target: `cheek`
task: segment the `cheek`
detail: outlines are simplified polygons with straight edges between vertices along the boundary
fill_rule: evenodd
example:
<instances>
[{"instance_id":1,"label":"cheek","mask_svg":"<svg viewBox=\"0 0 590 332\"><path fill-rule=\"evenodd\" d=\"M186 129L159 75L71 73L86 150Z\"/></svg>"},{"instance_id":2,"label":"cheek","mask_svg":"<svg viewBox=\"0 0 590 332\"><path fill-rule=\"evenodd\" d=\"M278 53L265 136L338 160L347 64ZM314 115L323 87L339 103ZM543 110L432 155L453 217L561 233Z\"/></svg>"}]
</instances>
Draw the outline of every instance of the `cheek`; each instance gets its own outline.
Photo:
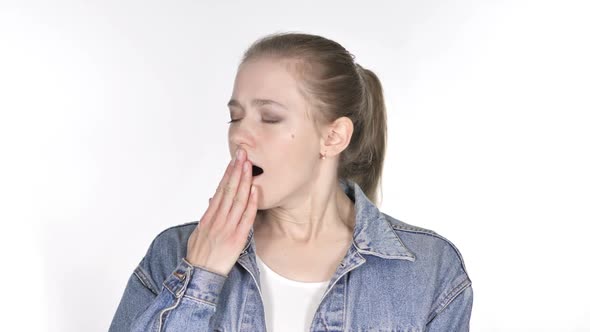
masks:
<instances>
[{"instance_id":1,"label":"cheek","mask_svg":"<svg viewBox=\"0 0 590 332\"><path fill-rule=\"evenodd\" d=\"M282 146L278 149L281 149L282 161L288 169L296 168L300 172L305 172L307 168L313 168L314 166L312 161L315 144L312 137L307 137L304 135L291 132L288 136L288 140L282 141Z\"/></svg>"},{"instance_id":2,"label":"cheek","mask_svg":"<svg viewBox=\"0 0 590 332\"><path fill-rule=\"evenodd\" d=\"M278 176L285 176L285 174L306 174L306 177L317 166L314 160L318 144L317 138L314 134L313 129L304 125L296 125L290 126L285 126L281 128L282 133L278 134L274 133L265 140L270 153L268 154L272 159Z\"/></svg>"}]
</instances>

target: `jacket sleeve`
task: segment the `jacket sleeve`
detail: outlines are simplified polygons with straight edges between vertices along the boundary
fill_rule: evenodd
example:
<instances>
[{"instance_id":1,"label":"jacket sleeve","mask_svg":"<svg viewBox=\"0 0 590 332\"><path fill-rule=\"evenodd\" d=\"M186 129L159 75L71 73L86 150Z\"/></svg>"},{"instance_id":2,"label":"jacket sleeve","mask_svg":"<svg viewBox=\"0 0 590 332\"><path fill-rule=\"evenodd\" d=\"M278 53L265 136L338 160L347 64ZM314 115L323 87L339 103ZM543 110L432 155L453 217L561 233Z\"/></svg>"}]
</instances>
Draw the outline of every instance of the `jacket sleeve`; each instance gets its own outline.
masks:
<instances>
[{"instance_id":1,"label":"jacket sleeve","mask_svg":"<svg viewBox=\"0 0 590 332\"><path fill-rule=\"evenodd\" d=\"M426 331L431 332L445 332L449 331L458 332L465 332L469 331L470 318L473 300L473 290L470 284L469 284L446 303L442 309L427 325Z\"/></svg>"},{"instance_id":2,"label":"jacket sleeve","mask_svg":"<svg viewBox=\"0 0 590 332\"><path fill-rule=\"evenodd\" d=\"M140 264L134 272L129 281L108 332L122 332L169 331L167 332L194 330L203 331L209 330L209 322L215 311L218 298L227 277L192 265L183 258L176 268L164 281L160 292L156 295L148 277L144 275Z\"/></svg>"},{"instance_id":3,"label":"jacket sleeve","mask_svg":"<svg viewBox=\"0 0 590 332\"><path fill-rule=\"evenodd\" d=\"M140 264L135 269L129 279L110 326L109 332L126 332L130 331L130 325L134 318L140 313L146 310L150 303L156 299L158 292L154 285L149 279Z\"/></svg>"}]
</instances>

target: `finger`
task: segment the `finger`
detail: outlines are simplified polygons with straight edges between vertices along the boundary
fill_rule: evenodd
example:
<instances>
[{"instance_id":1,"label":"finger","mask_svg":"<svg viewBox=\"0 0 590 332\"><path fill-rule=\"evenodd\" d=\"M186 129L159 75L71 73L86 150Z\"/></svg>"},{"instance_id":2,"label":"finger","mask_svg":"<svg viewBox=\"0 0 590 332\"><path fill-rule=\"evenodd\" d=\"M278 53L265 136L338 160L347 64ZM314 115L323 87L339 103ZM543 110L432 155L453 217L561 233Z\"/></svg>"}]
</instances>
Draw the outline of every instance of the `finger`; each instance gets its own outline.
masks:
<instances>
[{"instance_id":1,"label":"finger","mask_svg":"<svg viewBox=\"0 0 590 332\"><path fill-rule=\"evenodd\" d=\"M243 163L247 158L245 151L242 150L242 160L236 159L235 164L232 170L228 180L222 188L222 196L219 207L217 210L216 216L218 216L222 219L225 220L231 207L233 204L233 200L236 194L237 190L240 180L242 172L242 167Z\"/></svg>"},{"instance_id":2,"label":"finger","mask_svg":"<svg viewBox=\"0 0 590 332\"><path fill-rule=\"evenodd\" d=\"M248 203L246 209L243 214L241 219L236 228L236 232L243 238L247 236L255 220L257 214L258 204L258 191L254 185L251 186L250 194L248 198Z\"/></svg>"},{"instance_id":3,"label":"finger","mask_svg":"<svg viewBox=\"0 0 590 332\"><path fill-rule=\"evenodd\" d=\"M236 194L233 199L233 203L228 214L227 225L234 228L239 221L246 207L250 190L252 179L251 163L247 159L243 164L241 177L238 189Z\"/></svg>"},{"instance_id":4,"label":"finger","mask_svg":"<svg viewBox=\"0 0 590 332\"><path fill-rule=\"evenodd\" d=\"M210 218L214 216L218 208L219 203L222 197L222 188L224 187L228 180L234 167L230 161L227 166L221 181L217 186L215 194L209 200L209 205L204 215L201 219L201 223L205 224Z\"/></svg>"}]
</instances>

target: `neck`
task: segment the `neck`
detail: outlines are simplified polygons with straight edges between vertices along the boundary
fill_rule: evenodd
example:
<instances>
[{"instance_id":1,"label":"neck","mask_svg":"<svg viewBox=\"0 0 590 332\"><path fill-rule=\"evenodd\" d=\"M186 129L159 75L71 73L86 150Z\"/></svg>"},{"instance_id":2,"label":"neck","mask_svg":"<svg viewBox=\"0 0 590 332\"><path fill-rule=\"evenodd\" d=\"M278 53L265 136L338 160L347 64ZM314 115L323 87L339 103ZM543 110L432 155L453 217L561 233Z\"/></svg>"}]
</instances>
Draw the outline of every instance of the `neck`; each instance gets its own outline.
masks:
<instances>
[{"instance_id":1,"label":"neck","mask_svg":"<svg viewBox=\"0 0 590 332\"><path fill-rule=\"evenodd\" d=\"M274 240L279 239L303 245L313 244L328 239L342 238L343 234L346 238L353 232L355 220L355 211L354 204L342 189L337 180L327 184L316 185L306 189L297 203L292 206L281 206L259 211L256 222L259 229Z\"/></svg>"}]
</instances>

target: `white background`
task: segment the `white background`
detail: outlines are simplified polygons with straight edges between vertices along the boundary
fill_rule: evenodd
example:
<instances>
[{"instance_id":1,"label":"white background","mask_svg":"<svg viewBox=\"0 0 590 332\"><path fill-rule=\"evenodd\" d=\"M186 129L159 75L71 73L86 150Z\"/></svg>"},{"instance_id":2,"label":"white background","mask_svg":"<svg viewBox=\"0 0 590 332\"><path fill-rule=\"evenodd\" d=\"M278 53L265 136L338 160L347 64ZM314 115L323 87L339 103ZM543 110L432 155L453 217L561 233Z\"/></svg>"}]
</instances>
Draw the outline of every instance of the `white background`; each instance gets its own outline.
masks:
<instances>
[{"instance_id":1,"label":"white background","mask_svg":"<svg viewBox=\"0 0 590 332\"><path fill-rule=\"evenodd\" d=\"M364 2L325 1L216 3L193 1L0 1L0 188L2 287L2 331L107 331L128 279L154 237L165 228L200 219L228 161L226 104L231 94L235 72L243 51L256 39L271 32L296 31L317 34L336 40L357 56L358 63L376 72L385 88L389 134L381 210L403 221L431 229L450 239L462 252L475 291L471 331L590 331L589 206L590 198L589 11L582 1L430 1Z\"/></svg>"}]
</instances>

